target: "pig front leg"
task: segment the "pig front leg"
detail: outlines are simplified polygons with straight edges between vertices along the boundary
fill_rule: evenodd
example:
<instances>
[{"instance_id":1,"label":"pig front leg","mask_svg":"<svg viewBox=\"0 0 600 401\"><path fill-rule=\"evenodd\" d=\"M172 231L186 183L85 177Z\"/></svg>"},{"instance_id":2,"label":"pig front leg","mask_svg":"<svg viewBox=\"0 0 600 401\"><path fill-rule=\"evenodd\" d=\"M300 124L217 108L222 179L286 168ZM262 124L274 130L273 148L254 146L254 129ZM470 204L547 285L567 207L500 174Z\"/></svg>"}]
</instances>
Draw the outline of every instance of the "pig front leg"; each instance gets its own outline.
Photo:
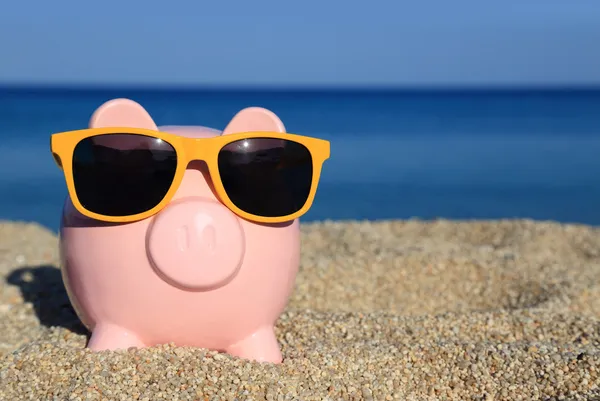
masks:
<instances>
[{"instance_id":1,"label":"pig front leg","mask_svg":"<svg viewBox=\"0 0 600 401\"><path fill-rule=\"evenodd\" d=\"M280 347L275 336L273 327L266 327L260 329L238 342L232 345L225 350L228 354L242 358L262 362L268 362L278 364L282 362L282 356Z\"/></svg>"},{"instance_id":2,"label":"pig front leg","mask_svg":"<svg viewBox=\"0 0 600 401\"><path fill-rule=\"evenodd\" d=\"M90 350L97 351L108 350L127 349L131 347L142 348L147 346L133 333L121 327L112 324L98 323L94 328L90 339L87 346Z\"/></svg>"}]
</instances>

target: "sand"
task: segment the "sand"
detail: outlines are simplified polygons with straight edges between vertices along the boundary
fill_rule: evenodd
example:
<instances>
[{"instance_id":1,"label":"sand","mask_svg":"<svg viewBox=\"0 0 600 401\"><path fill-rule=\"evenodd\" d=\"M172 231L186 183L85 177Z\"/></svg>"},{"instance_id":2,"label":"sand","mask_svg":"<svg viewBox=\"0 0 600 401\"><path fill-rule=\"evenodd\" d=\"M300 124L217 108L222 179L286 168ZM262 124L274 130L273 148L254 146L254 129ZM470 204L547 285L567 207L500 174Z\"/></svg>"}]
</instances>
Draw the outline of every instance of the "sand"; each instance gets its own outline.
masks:
<instances>
[{"instance_id":1,"label":"sand","mask_svg":"<svg viewBox=\"0 0 600 401\"><path fill-rule=\"evenodd\" d=\"M379 222L329 222L303 225L303 258L295 292L276 329L285 359L283 365L258 364L203 350L164 345L141 350L94 353L85 350L86 333L76 318L65 295L57 267L57 236L35 224L0 223L0 400L446 400L600 400L600 228L531 221L455 222L443 221L431 222L407 221Z\"/></svg>"}]
</instances>

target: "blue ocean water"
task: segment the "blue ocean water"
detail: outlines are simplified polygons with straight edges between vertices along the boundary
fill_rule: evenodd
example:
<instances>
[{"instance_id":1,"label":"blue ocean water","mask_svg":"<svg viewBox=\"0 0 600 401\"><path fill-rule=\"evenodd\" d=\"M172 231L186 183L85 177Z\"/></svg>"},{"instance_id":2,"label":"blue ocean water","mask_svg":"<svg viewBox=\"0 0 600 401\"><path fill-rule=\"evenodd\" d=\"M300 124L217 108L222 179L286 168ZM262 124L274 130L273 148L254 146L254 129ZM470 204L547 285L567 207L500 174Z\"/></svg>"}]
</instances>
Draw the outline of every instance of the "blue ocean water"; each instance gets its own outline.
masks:
<instances>
[{"instance_id":1,"label":"blue ocean water","mask_svg":"<svg viewBox=\"0 0 600 401\"><path fill-rule=\"evenodd\" d=\"M86 127L91 113L107 99L126 96L141 103L160 125L203 125L223 129L236 111L249 106L264 106L278 114L290 132L321 137L332 141L331 159L326 162L316 201L304 221L328 219L446 218L461 219L484 218L526 218L600 224L600 91L340 91L194 90L80 89L0 88L0 219L36 221L56 230L66 189L61 173L53 163L49 150L49 135L54 132Z\"/></svg>"}]
</instances>

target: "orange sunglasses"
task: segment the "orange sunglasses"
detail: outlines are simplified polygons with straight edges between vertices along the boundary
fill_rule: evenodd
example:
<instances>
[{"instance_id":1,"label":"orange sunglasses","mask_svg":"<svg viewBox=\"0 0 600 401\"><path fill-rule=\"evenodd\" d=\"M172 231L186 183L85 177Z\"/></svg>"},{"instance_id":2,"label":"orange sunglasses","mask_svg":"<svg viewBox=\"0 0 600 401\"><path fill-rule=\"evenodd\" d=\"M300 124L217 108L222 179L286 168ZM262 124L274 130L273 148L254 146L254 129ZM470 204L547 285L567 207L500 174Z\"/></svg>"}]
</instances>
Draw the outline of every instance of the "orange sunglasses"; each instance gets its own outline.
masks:
<instances>
[{"instance_id":1,"label":"orange sunglasses","mask_svg":"<svg viewBox=\"0 0 600 401\"><path fill-rule=\"evenodd\" d=\"M216 194L224 205L242 218L261 223L278 223L295 219L308 212L314 200L323 164L330 156L330 143L326 140L286 133L270 132L247 132L204 138L191 138L148 129L111 127L87 129L56 133L51 136L51 151L57 164L64 174L69 194L75 207L81 214L100 221L123 223L137 221L156 214L170 202L182 181L186 168L191 161L200 160L206 163Z\"/></svg>"}]
</instances>

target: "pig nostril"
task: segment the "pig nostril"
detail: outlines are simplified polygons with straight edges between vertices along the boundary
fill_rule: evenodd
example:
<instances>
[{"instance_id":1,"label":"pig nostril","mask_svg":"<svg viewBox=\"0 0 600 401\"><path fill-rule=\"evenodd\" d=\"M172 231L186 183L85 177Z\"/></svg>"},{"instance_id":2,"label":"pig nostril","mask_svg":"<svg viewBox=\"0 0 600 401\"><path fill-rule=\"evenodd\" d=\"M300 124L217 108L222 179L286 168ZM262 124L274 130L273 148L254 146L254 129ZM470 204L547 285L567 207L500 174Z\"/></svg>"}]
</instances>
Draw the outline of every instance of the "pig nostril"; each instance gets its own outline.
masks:
<instances>
[{"instance_id":1,"label":"pig nostril","mask_svg":"<svg viewBox=\"0 0 600 401\"><path fill-rule=\"evenodd\" d=\"M188 226L184 226L177 229L177 242L178 246L181 251L186 251L189 247L189 230Z\"/></svg>"},{"instance_id":2,"label":"pig nostril","mask_svg":"<svg viewBox=\"0 0 600 401\"><path fill-rule=\"evenodd\" d=\"M208 225L210 226L205 227L202 233L202 237L201 240L203 244L205 244L208 249L214 254L216 250L216 230L214 226L212 225Z\"/></svg>"}]
</instances>

